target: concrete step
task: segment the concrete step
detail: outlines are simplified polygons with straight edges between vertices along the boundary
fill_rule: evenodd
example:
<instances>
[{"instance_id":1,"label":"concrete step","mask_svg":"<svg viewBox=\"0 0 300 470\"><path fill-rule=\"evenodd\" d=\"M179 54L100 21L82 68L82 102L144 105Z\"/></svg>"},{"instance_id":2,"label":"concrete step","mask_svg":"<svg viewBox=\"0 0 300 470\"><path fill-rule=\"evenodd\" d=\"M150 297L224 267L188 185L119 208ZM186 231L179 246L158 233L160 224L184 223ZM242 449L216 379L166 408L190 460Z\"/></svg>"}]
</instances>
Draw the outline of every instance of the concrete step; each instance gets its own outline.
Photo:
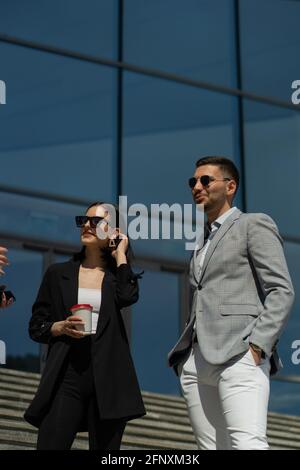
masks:
<instances>
[{"instance_id":1,"label":"concrete step","mask_svg":"<svg viewBox=\"0 0 300 470\"><path fill-rule=\"evenodd\" d=\"M186 450L196 450L196 445L192 443L191 444L171 441L167 437L161 436L157 439L150 437L146 439L143 435L140 436L136 435L132 436L126 433L122 441L123 446L130 448L138 448L158 450L170 449L171 450L179 449ZM31 430L20 428L2 428L2 425L0 428L0 441L2 445L5 444L29 447L36 447L37 434L36 430ZM88 449L88 440L86 435L79 433L72 448L81 449Z\"/></svg>"},{"instance_id":2,"label":"concrete step","mask_svg":"<svg viewBox=\"0 0 300 470\"><path fill-rule=\"evenodd\" d=\"M29 403L32 399L36 388L6 383L4 387L0 382L0 397L5 399L9 398L26 403ZM283 426L291 432L295 432L300 431L300 417L286 416L270 413L269 412L268 421L269 428L274 428L276 429ZM162 412L165 412L166 407L162 405L160 399L153 399L151 395L148 394L145 403L148 412L152 418L160 419L161 418L166 419L170 418L170 410L174 411L173 407L168 407L168 414L162 416ZM189 420L187 416L186 407L183 401L176 409L182 410L183 414L180 413L180 421L184 420L183 423L189 425ZM179 414L175 413L175 418L173 412L171 422L176 423Z\"/></svg>"},{"instance_id":3,"label":"concrete step","mask_svg":"<svg viewBox=\"0 0 300 470\"><path fill-rule=\"evenodd\" d=\"M10 369L5 367L1 367L0 370L0 375L13 377L22 378L26 380L29 379L39 381L42 374L30 372L26 372L14 369Z\"/></svg>"},{"instance_id":4,"label":"concrete step","mask_svg":"<svg viewBox=\"0 0 300 470\"><path fill-rule=\"evenodd\" d=\"M178 409L175 413L172 413L164 407L148 405L147 407L147 415L145 419L160 420L160 421L164 420L166 426L179 424L189 426L189 420L186 409L182 410L178 413ZM27 395L11 392L5 392L0 390L0 405L4 406L8 410L24 410L31 400L32 396L28 399ZM281 416L269 416L268 424L270 429L272 428L277 429L284 427L291 432L298 432L300 429L300 419L294 419L294 416L289 419L289 416L285 417ZM20 411L17 416L21 416Z\"/></svg>"},{"instance_id":5,"label":"concrete step","mask_svg":"<svg viewBox=\"0 0 300 470\"><path fill-rule=\"evenodd\" d=\"M156 420L152 420L148 418L144 418L130 421L126 428L126 433L129 435L138 435L151 436L155 437L164 435L164 437L175 439L182 442L194 442L192 431L190 425L186 426L179 424L170 426L169 423L160 422L158 430L158 425ZM36 428L32 428L29 424L24 421L20 421L22 418L22 414L18 412L16 417L16 411L8 410L0 412L0 425L2 428L13 427L30 430L33 432ZM297 442L300 448L300 436L296 430L292 429L292 432L281 427L273 428L268 427L268 435L269 439L276 439L289 440L293 439L294 442Z\"/></svg>"},{"instance_id":6,"label":"concrete step","mask_svg":"<svg viewBox=\"0 0 300 470\"><path fill-rule=\"evenodd\" d=\"M26 426L13 426L17 423L6 423L0 422L0 438L1 444L5 449L7 444L14 447L16 445L19 447L29 447L34 449L36 444L37 434L36 429L28 430ZM154 439L148 439L147 442L140 436L135 435L133 440L128 434L124 436L123 442L123 446L127 448L137 448L138 444L145 449L169 449L192 450L196 450L195 444L189 445L178 442L176 445L172 442L165 438L158 441ZM273 449L295 449L299 446L299 442L295 442L291 441L283 443L281 439L271 438L268 441ZM79 433L74 443L73 449L88 449L88 440L85 433Z\"/></svg>"},{"instance_id":7,"label":"concrete step","mask_svg":"<svg viewBox=\"0 0 300 470\"><path fill-rule=\"evenodd\" d=\"M194 445L195 441L193 435L188 432L178 432L173 429L159 429L148 426L145 422L144 424L140 422L141 423L133 424L128 424L126 428L126 434L128 437L133 436L140 437L144 437L156 439L163 439L167 440L180 442L182 444L189 444ZM8 419L4 419L0 418L0 429L4 430L13 430L22 431L30 433L36 434L36 429L32 426L24 421L19 421ZM78 436L81 438L87 439L87 433L78 433Z\"/></svg>"},{"instance_id":8,"label":"concrete step","mask_svg":"<svg viewBox=\"0 0 300 470\"><path fill-rule=\"evenodd\" d=\"M129 422L125 431L122 448L127 449L167 449L192 450L196 449L195 441L190 424L185 403L182 397L169 396L150 392L142 392L147 412L145 417ZM23 420L24 411L30 403L37 388L40 378L39 374L16 371L2 368L0 372L0 449L34 449L36 444L37 430ZM268 436L270 445L274 449L300 449L300 417L271 412L268 416ZM87 433L78 433L73 449L88 449Z\"/></svg>"}]
</instances>

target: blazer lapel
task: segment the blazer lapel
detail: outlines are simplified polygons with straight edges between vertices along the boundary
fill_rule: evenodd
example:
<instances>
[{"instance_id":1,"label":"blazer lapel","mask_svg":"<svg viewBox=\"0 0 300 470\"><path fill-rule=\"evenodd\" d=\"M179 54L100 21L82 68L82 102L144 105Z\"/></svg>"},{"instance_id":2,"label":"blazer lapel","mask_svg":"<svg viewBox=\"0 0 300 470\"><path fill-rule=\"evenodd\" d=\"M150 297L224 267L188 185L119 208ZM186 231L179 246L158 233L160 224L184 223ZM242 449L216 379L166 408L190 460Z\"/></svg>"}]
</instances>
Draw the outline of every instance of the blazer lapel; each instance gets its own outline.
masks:
<instances>
[{"instance_id":1,"label":"blazer lapel","mask_svg":"<svg viewBox=\"0 0 300 470\"><path fill-rule=\"evenodd\" d=\"M78 303L78 277L79 273L80 261L74 261L72 260L67 263L66 264L64 269L61 273L60 280L59 279L60 284L63 301L66 311L66 313L70 313L70 307Z\"/></svg>"},{"instance_id":2,"label":"blazer lapel","mask_svg":"<svg viewBox=\"0 0 300 470\"><path fill-rule=\"evenodd\" d=\"M193 252L190 259L189 268L189 278L190 284L196 287L198 283L198 281L196 277L195 260L195 252Z\"/></svg>"},{"instance_id":3,"label":"blazer lapel","mask_svg":"<svg viewBox=\"0 0 300 470\"><path fill-rule=\"evenodd\" d=\"M204 237L202 241L202 246L200 247L196 250L195 249L191 258L190 267L190 276L191 282L197 286L199 282L200 266L199 267L200 260L198 256L197 255L198 252L200 257L199 249L201 251L206 243L208 237L210 232L207 226L207 223L205 223L204 232Z\"/></svg>"},{"instance_id":4,"label":"blazer lapel","mask_svg":"<svg viewBox=\"0 0 300 470\"><path fill-rule=\"evenodd\" d=\"M199 280L199 282L201 282L207 266L211 257L217 246L219 242L227 232L230 228L240 216L242 212L238 209L236 209L222 224L220 228L218 230L216 234L212 239L210 243L206 254L205 257Z\"/></svg>"}]
</instances>

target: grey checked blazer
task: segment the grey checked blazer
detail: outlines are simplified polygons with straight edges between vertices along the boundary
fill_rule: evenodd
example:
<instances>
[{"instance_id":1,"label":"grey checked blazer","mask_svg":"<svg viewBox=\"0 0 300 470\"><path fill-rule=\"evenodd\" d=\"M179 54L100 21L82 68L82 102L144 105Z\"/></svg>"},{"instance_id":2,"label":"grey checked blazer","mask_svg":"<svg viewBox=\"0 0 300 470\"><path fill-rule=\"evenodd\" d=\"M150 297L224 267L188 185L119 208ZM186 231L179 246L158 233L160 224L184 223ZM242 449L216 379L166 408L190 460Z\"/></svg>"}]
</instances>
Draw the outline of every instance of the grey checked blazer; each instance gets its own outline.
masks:
<instances>
[{"instance_id":1,"label":"grey checked blazer","mask_svg":"<svg viewBox=\"0 0 300 470\"><path fill-rule=\"evenodd\" d=\"M282 365L276 350L276 345L285 325L294 300L294 293L282 246L282 241L275 223L268 215L257 213L243 213L236 209L223 223L212 240L206 253L200 278L197 278L194 256L190 264L190 278L192 302L190 315L183 333L168 356L169 366L174 367L177 374L177 367L189 354L192 344L193 325L196 317L198 343L203 356L210 364L223 364L233 357L247 350L250 342L260 346L271 359L271 374L275 373Z\"/></svg>"}]
</instances>

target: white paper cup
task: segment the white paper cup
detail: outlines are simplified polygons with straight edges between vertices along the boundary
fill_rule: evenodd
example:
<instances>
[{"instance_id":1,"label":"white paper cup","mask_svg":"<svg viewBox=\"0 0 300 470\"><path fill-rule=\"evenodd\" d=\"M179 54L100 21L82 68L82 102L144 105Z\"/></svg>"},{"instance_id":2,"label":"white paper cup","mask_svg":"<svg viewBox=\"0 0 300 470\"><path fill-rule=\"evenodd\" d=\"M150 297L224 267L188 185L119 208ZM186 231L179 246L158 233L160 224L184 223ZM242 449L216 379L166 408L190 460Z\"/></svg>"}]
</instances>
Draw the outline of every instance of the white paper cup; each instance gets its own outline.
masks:
<instances>
[{"instance_id":1,"label":"white paper cup","mask_svg":"<svg viewBox=\"0 0 300 470\"><path fill-rule=\"evenodd\" d=\"M93 307L89 304L79 304L72 306L70 309L72 315L80 317L83 321L85 323L81 324L77 324L75 328L79 331L82 331L85 335L89 335L92 334L92 313Z\"/></svg>"}]
</instances>

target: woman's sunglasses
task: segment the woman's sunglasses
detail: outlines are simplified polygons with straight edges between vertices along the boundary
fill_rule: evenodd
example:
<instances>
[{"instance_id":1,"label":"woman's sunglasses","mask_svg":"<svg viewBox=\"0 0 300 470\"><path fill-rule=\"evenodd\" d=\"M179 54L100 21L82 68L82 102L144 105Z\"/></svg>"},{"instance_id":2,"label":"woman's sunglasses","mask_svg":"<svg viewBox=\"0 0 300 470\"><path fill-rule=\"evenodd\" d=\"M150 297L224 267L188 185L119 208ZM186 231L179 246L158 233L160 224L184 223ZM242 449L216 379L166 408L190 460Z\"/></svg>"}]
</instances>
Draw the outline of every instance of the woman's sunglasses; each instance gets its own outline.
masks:
<instances>
[{"instance_id":1,"label":"woman's sunglasses","mask_svg":"<svg viewBox=\"0 0 300 470\"><path fill-rule=\"evenodd\" d=\"M76 225L81 228L85 226L89 220L90 227L92 228L96 228L101 221L104 220L104 217L95 216L91 216L82 215L78 216L75 216Z\"/></svg>"}]
</instances>

